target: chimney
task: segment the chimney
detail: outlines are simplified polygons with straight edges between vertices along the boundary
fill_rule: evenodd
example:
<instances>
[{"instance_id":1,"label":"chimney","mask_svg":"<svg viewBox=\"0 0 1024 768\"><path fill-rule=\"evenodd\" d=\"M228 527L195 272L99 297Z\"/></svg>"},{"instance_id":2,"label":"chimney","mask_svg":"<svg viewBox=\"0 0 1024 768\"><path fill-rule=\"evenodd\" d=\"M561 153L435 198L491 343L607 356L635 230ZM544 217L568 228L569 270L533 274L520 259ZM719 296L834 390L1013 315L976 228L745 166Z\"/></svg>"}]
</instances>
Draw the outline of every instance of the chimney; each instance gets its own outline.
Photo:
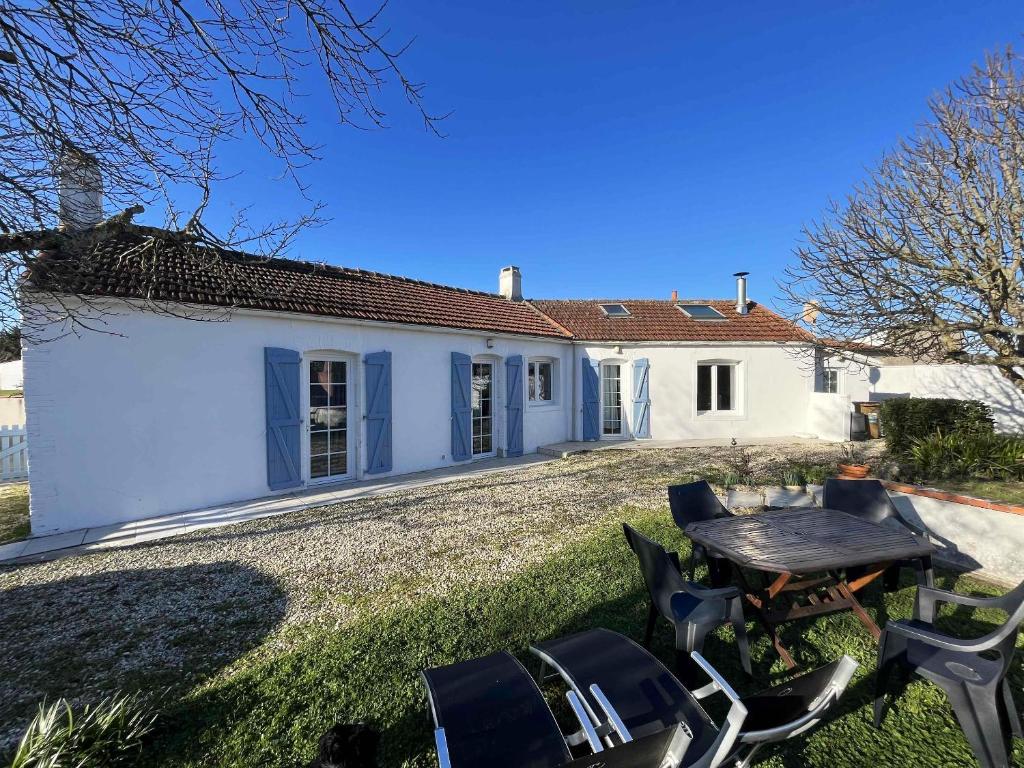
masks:
<instances>
[{"instance_id":1,"label":"chimney","mask_svg":"<svg viewBox=\"0 0 1024 768\"><path fill-rule=\"evenodd\" d=\"M505 299L513 301L522 301L521 272L517 266L507 266L501 270L499 282L499 292Z\"/></svg>"},{"instance_id":2,"label":"chimney","mask_svg":"<svg viewBox=\"0 0 1024 768\"><path fill-rule=\"evenodd\" d=\"M675 303L679 302L678 301L678 291L674 289L671 292L671 301Z\"/></svg>"},{"instance_id":3,"label":"chimney","mask_svg":"<svg viewBox=\"0 0 1024 768\"><path fill-rule=\"evenodd\" d=\"M747 276L750 272L738 272L733 274L737 279L737 299L736 310L738 314L744 315L748 314L749 309L747 295Z\"/></svg>"},{"instance_id":4,"label":"chimney","mask_svg":"<svg viewBox=\"0 0 1024 768\"><path fill-rule=\"evenodd\" d=\"M103 217L103 185L98 163L93 156L72 148L62 154L58 167L58 193L59 215L61 228L69 230L85 229L99 224Z\"/></svg>"}]
</instances>

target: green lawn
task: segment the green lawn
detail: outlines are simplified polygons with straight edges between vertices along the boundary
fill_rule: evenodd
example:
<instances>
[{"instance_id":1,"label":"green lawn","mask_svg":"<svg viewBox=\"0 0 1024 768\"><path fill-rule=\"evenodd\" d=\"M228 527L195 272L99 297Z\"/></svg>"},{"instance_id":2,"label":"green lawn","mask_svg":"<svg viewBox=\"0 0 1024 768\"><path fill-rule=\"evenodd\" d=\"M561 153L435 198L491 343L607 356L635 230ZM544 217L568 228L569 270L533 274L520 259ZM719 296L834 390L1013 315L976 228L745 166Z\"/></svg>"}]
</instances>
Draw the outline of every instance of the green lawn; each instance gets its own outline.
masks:
<instances>
[{"instance_id":1,"label":"green lawn","mask_svg":"<svg viewBox=\"0 0 1024 768\"><path fill-rule=\"evenodd\" d=\"M29 535L29 496L27 483L14 483L6 485L0 485L0 544L20 539Z\"/></svg>"},{"instance_id":2,"label":"green lawn","mask_svg":"<svg viewBox=\"0 0 1024 768\"><path fill-rule=\"evenodd\" d=\"M601 625L638 638L646 615L645 591L633 556L625 545L618 521L609 521L533 568L477 584L456 586L440 596L415 597L416 574L410 574L361 601L356 619L341 626L298 627L273 648L258 648L232 664L231 669L169 704L144 762L151 766L297 766L312 758L318 736L337 720L370 722L383 731L380 766L436 766L427 710L419 670L508 648L535 669L525 650L530 642ZM847 652L863 664L834 719L818 729L765 754L758 765L857 768L868 766L971 766L975 762L941 692L921 682L912 683L879 732L870 725L876 643L852 614L840 614L788 626L783 637L801 664L818 665ZM709 641L705 655L744 693L777 681L784 669L762 633L751 625L755 680L745 679L727 629ZM655 511L623 510L620 516L685 555L686 543L663 508ZM889 596L873 584L865 593L866 608L883 624L886 617L910 617L914 590L909 586ZM965 636L982 634L998 616L984 613L972 619L958 613L944 617L944 627ZM973 580L940 573L940 586L992 594L993 588ZM662 622L653 649L667 664L672 662L671 630ZM1019 693L1024 682L1018 664L1012 689ZM553 703L562 695L559 685L545 689ZM1014 752L1017 762L1024 760L1020 741Z\"/></svg>"},{"instance_id":3,"label":"green lawn","mask_svg":"<svg viewBox=\"0 0 1024 768\"><path fill-rule=\"evenodd\" d=\"M1024 504L1024 482L1014 481L968 480L963 481L943 480L934 482L935 487L952 492L987 499L1015 504Z\"/></svg>"}]
</instances>

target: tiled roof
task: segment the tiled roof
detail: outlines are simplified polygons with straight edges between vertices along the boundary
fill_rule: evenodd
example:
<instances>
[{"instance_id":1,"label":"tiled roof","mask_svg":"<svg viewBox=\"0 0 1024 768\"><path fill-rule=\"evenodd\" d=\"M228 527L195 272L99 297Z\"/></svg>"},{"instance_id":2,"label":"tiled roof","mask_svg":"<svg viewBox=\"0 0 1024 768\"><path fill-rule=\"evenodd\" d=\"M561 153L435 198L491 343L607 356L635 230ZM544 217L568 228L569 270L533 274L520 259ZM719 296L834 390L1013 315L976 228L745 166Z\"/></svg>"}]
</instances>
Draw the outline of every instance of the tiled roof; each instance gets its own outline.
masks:
<instances>
[{"instance_id":1,"label":"tiled roof","mask_svg":"<svg viewBox=\"0 0 1024 768\"><path fill-rule=\"evenodd\" d=\"M240 253L186 245L160 235L161 230L134 226L69 253L65 251L44 253L28 284L53 292L302 313L306 314L548 337L566 337L565 332L526 302L508 301L499 295L456 288L372 272L284 259L266 259Z\"/></svg>"},{"instance_id":2,"label":"tiled roof","mask_svg":"<svg viewBox=\"0 0 1024 768\"><path fill-rule=\"evenodd\" d=\"M530 302L580 340L603 341L677 341L738 342L742 341L765 342L808 342L814 340L812 336L784 318L754 302L750 302L748 315L737 313L734 300L686 300L678 302L663 300L633 299L617 300L537 300ZM709 304L725 316L725 320L697 320L687 316L677 307L689 304ZM600 304L623 304L631 315L624 317L607 317L601 309Z\"/></svg>"}]
</instances>

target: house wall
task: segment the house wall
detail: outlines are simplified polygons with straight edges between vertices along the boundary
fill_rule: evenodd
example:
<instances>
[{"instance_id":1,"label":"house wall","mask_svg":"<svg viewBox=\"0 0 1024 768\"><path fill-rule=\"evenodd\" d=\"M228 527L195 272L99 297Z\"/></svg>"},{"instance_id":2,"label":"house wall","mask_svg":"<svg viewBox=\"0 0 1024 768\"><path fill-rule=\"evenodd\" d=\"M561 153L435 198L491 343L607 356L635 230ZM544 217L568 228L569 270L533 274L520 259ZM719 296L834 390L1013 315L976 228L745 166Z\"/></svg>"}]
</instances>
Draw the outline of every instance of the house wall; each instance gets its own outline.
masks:
<instances>
[{"instance_id":1,"label":"house wall","mask_svg":"<svg viewBox=\"0 0 1024 768\"><path fill-rule=\"evenodd\" d=\"M947 364L884 365L870 366L849 362L844 375L846 390L853 401L879 401L899 396L932 397L981 400L991 406L998 430L1006 432L1024 432L1024 396L992 366Z\"/></svg>"},{"instance_id":2,"label":"house wall","mask_svg":"<svg viewBox=\"0 0 1024 768\"><path fill-rule=\"evenodd\" d=\"M804 347L769 344L719 345L677 343L673 344L621 344L598 344L584 344L576 347L578 370L587 360L618 361L622 364L623 395L627 438L632 427L632 360L646 358L650 364L649 381L651 406L651 439L749 438L791 436L812 434L808 429L808 413L813 386L813 353ZM696 406L696 373L698 363L704 361L738 362L738 411L732 414L698 413ZM582 439L582 377L576 377L576 439Z\"/></svg>"},{"instance_id":3,"label":"house wall","mask_svg":"<svg viewBox=\"0 0 1024 768\"><path fill-rule=\"evenodd\" d=\"M542 407L526 406L524 414L524 453L534 452L538 446L565 440L571 425L571 348L568 343L519 337L238 311L227 321L205 323L132 310L107 320L109 333L86 332L24 349L33 533L38 534L140 519L268 495L266 468L264 347L281 347L306 352L317 350L350 353L356 361L366 352L392 351L393 381L393 475L452 465L450 433L451 352L487 356L500 364L507 355L542 356L556 360L556 403ZM360 471L365 464L361 365L357 370L349 405L358 416L354 463ZM496 445L504 447L504 365L497 365Z\"/></svg>"}]
</instances>

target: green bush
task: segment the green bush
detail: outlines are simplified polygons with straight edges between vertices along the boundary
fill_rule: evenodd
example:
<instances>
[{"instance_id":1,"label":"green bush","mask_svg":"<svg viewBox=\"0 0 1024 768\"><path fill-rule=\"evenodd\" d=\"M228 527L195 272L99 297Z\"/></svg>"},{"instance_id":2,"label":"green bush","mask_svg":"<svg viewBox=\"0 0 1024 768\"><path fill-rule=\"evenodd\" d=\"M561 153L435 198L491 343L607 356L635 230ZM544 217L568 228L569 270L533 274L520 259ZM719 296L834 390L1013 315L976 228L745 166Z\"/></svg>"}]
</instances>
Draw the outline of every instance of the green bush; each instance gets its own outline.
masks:
<instances>
[{"instance_id":1,"label":"green bush","mask_svg":"<svg viewBox=\"0 0 1024 768\"><path fill-rule=\"evenodd\" d=\"M900 398L883 401L881 408L881 424L890 454L899 457L908 457L915 440L928 438L940 431L946 435L961 434L978 434L991 435L994 431L994 422L990 406L979 401L938 398Z\"/></svg>"},{"instance_id":2,"label":"green bush","mask_svg":"<svg viewBox=\"0 0 1024 768\"><path fill-rule=\"evenodd\" d=\"M98 768L135 765L141 749L143 737L152 730L156 717L155 710L136 693L129 696L115 695L77 713L64 698L48 706L44 703L28 727L16 750L10 768L77 768L87 766Z\"/></svg>"},{"instance_id":3,"label":"green bush","mask_svg":"<svg viewBox=\"0 0 1024 768\"><path fill-rule=\"evenodd\" d=\"M1000 480L1024 480L1024 437L977 432L973 433L956 432L946 433L939 430L932 435L912 440L910 451L910 471L920 479L948 479L981 478Z\"/></svg>"}]
</instances>

